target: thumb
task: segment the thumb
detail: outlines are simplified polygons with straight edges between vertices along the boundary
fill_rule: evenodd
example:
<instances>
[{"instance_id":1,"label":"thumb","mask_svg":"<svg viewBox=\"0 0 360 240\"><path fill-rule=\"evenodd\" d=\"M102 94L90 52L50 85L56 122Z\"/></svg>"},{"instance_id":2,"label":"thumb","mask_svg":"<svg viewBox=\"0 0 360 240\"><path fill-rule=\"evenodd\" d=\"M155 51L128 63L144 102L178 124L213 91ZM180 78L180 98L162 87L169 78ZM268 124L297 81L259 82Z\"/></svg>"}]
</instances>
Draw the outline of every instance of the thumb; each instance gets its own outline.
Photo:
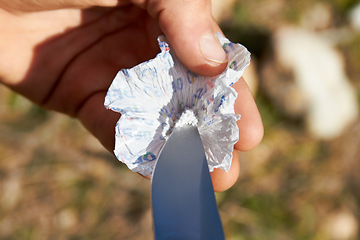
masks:
<instances>
[{"instance_id":1,"label":"thumb","mask_svg":"<svg viewBox=\"0 0 360 240\"><path fill-rule=\"evenodd\" d=\"M227 57L215 33L220 31L220 29L213 19L211 12L211 0L148 0L147 9L150 15L158 19L159 26L167 38L172 48L177 56L189 69L198 74L206 76L213 76L221 73L227 65Z\"/></svg>"}]
</instances>

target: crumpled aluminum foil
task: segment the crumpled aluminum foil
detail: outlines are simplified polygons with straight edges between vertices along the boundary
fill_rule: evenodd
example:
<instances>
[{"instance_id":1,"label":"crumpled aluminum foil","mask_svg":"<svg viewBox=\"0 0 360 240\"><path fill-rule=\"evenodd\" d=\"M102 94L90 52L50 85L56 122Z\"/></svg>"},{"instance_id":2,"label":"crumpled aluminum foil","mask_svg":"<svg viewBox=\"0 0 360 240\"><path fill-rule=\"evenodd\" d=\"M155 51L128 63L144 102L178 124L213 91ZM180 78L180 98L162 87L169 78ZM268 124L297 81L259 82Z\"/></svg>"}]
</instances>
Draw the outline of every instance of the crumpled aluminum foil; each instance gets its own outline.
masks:
<instances>
[{"instance_id":1,"label":"crumpled aluminum foil","mask_svg":"<svg viewBox=\"0 0 360 240\"><path fill-rule=\"evenodd\" d=\"M231 165L233 146L238 140L239 133L236 122L241 116L234 114L234 103L238 93L230 86L241 77L245 69L250 63L250 54L244 46L232 43L220 34L217 35L228 57L228 65L224 72L214 77L207 77L196 75L184 66L177 58L166 42L166 38L162 35L158 40L161 51L155 58L129 69L122 69L114 79L107 93L104 104L106 108L122 113L115 130L115 147L114 152L117 158L128 166L132 171L137 172L145 176L152 174L159 153L183 113L191 111L191 115L197 118L196 125L203 143L206 156L210 171L219 168L228 171Z\"/></svg>"}]
</instances>

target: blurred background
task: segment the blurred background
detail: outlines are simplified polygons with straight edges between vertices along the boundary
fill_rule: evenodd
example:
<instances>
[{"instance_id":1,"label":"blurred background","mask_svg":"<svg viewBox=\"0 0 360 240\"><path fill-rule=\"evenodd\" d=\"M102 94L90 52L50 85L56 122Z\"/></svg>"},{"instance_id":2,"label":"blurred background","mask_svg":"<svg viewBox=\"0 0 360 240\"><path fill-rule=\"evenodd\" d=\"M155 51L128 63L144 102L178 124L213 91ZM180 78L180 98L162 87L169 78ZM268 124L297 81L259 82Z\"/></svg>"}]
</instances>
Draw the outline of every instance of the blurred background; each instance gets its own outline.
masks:
<instances>
[{"instance_id":1,"label":"blurred background","mask_svg":"<svg viewBox=\"0 0 360 240\"><path fill-rule=\"evenodd\" d=\"M294 239L335 240L351 240L360 239L360 123L359 119L360 65L360 2L353 0L213 0L214 16L229 39L244 44L252 54L252 63L244 74L256 100L265 126L265 135L261 144L254 150L240 154L242 173L236 185L226 192L216 194L217 200L227 239L232 240ZM69 239L73 240L100 239L153 239L151 217L150 182L132 173L109 153L75 120L57 113L44 111L20 96L0 85L0 239Z\"/></svg>"}]
</instances>

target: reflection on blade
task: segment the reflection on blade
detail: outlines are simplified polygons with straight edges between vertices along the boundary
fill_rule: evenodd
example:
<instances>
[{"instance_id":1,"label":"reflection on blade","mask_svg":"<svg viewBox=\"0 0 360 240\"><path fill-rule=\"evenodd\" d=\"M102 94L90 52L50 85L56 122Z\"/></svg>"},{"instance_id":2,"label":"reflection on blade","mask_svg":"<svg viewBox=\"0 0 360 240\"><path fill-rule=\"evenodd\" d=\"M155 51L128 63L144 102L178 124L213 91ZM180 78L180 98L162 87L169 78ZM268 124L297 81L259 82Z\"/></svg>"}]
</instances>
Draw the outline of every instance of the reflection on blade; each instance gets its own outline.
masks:
<instances>
[{"instance_id":1,"label":"reflection on blade","mask_svg":"<svg viewBox=\"0 0 360 240\"><path fill-rule=\"evenodd\" d=\"M160 155L154 171L152 182L152 198L155 240L198 240L202 239L211 240L220 240L224 239L224 235L217 207L211 180L202 143L197 128L189 125L175 130L167 141Z\"/></svg>"}]
</instances>

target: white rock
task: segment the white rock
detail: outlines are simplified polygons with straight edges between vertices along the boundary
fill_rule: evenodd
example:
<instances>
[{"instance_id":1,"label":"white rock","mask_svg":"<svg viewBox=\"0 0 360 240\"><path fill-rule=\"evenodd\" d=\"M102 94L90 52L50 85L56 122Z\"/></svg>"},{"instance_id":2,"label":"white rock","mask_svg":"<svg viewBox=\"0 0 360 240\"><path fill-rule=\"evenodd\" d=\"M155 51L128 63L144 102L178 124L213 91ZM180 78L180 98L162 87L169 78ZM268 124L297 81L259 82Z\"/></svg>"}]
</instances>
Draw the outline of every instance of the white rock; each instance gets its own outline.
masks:
<instances>
[{"instance_id":1,"label":"white rock","mask_svg":"<svg viewBox=\"0 0 360 240\"><path fill-rule=\"evenodd\" d=\"M350 11L349 16L350 23L353 29L359 32L360 32L360 3L359 3Z\"/></svg>"},{"instance_id":2,"label":"white rock","mask_svg":"<svg viewBox=\"0 0 360 240\"><path fill-rule=\"evenodd\" d=\"M76 213L71 209L63 209L65 210L61 210L57 216L57 222L59 226L63 229L68 229L76 225L77 223L78 222Z\"/></svg>"},{"instance_id":3,"label":"white rock","mask_svg":"<svg viewBox=\"0 0 360 240\"><path fill-rule=\"evenodd\" d=\"M326 233L331 240L344 240L353 239L357 236L358 230L358 223L353 213L350 212L346 210L343 211L331 214L329 218L327 218L324 222L323 228Z\"/></svg>"},{"instance_id":4,"label":"white rock","mask_svg":"<svg viewBox=\"0 0 360 240\"><path fill-rule=\"evenodd\" d=\"M296 83L307 98L308 104L307 114L306 118L309 131L316 137L324 139L330 139L339 136L346 127L357 118L358 112L358 106L355 91L349 81L344 69L344 62L342 57L330 43L315 33L295 28L286 27L280 29L275 33L274 40L275 56L280 65L294 73Z\"/></svg>"}]
</instances>

